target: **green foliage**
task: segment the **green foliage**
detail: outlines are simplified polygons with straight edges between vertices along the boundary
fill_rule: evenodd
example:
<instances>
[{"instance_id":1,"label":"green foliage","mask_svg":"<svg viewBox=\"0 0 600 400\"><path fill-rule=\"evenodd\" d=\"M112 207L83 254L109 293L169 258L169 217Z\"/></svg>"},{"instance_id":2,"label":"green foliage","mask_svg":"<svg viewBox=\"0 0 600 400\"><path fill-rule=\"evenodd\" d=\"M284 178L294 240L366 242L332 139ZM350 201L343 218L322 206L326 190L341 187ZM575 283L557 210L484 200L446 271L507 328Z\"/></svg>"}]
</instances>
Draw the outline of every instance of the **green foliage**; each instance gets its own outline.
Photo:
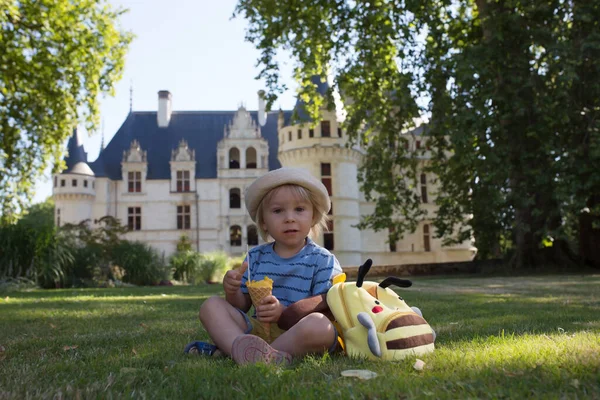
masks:
<instances>
[{"instance_id":1,"label":"green foliage","mask_svg":"<svg viewBox=\"0 0 600 400\"><path fill-rule=\"evenodd\" d=\"M220 282L228 268L228 257L223 251L213 251L215 252L206 253L201 256L198 273L198 277L204 282Z\"/></svg>"},{"instance_id":2,"label":"green foliage","mask_svg":"<svg viewBox=\"0 0 600 400\"><path fill-rule=\"evenodd\" d=\"M161 281L169 278L167 268L164 264L162 258L158 252L148 244L140 242L121 241L112 248L112 262L124 270L125 274L122 281L137 285L152 285L157 284Z\"/></svg>"},{"instance_id":3,"label":"green foliage","mask_svg":"<svg viewBox=\"0 0 600 400\"><path fill-rule=\"evenodd\" d=\"M3 0L0 4L0 198L3 219L15 221L15 212L32 193L33 184L53 158L56 162L55 170L59 168L63 144L78 122L84 122L89 131L94 131L99 121L99 94L112 92L115 84L122 76L126 51L133 35L119 29L118 20L123 11L114 9L104 0L55 0L49 1L27 0Z\"/></svg>"},{"instance_id":4,"label":"green foliage","mask_svg":"<svg viewBox=\"0 0 600 400\"><path fill-rule=\"evenodd\" d=\"M179 252L191 251L192 249L192 243L188 236L184 235L182 235L179 240L176 246L176 251Z\"/></svg>"},{"instance_id":5,"label":"green foliage","mask_svg":"<svg viewBox=\"0 0 600 400\"><path fill-rule=\"evenodd\" d=\"M269 108L284 89L279 83L278 49L289 51L296 65L295 76L300 85L299 94L308 105L307 110L316 121L323 103L309 77L332 75L334 88L343 95L348 116L344 126L352 140L366 147L366 154L358 175L366 198L375 201L375 213L361 220L360 227L381 230L392 228L392 240L415 227L422 219L433 219L437 234L446 244L459 243L475 236L481 257L498 256L502 250L501 242L514 244L514 264L520 267L548 261L538 258L543 238L551 236L557 243L573 237L564 224L565 215L579 217L586 206L591 217L580 220L580 242L591 248L600 248L597 224L600 219L600 68L600 6L597 2L447 1L427 2L403 1L288 3L274 5L271 0L239 0L235 13L248 19L247 39L259 48L262 70L258 77L267 80ZM436 174L439 186L435 201L439 209L433 216L422 213L418 199L417 170ZM426 116L430 121L422 139L431 147L430 160L422 160L425 150L405 150L406 134L418 116ZM556 257L549 261L566 262L565 258Z\"/></svg>"},{"instance_id":6,"label":"green foliage","mask_svg":"<svg viewBox=\"0 0 600 400\"><path fill-rule=\"evenodd\" d=\"M191 250L184 251L178 251L170 258L170 266L173 272L173 278L184 282L193 284L197 283L200 269L204 258L202 254L196 252Z\"/></svg>"}]
</instances>

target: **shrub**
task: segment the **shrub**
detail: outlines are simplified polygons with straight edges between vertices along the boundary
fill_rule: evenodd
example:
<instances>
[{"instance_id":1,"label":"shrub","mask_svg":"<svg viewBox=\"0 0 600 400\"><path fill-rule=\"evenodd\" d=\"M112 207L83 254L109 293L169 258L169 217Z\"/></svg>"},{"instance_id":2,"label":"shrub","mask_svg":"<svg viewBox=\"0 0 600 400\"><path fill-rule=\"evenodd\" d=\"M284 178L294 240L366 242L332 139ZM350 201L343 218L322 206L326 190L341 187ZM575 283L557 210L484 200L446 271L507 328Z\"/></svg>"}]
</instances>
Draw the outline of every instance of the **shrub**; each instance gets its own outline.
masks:
<instances>
[{"instance_id":1,"label":"shrub","mask_svg":"<svg viewBox=\"0 0 600 400\"><path fill-rule=\"evenodd\" d=\"M156 250L147 244L140 242L134 242L123 240L112 248L113 264L122 268L125 272L123 279L124 282L138 285L149 285L156 284L162 280L169 278L168 270L164 263L162 258Z\"/></svg>"},{"instance_id":2,"label":"shrub","mask_svg":"<svg viewBox=\"0 0 600 400\"><path fill-rule=\"evenodd\" d=\"M205 253L201 259L198 272L199 278L206 282L217 282L221 281L228 267L228 257L223 251L214 251L216 252Z\"/></svg>"},{"instance_id":3,"label":"shrub","mask_svg":"<svg viewBox=\"0 0 600 400\"><path fill-rule=\"evenodd\" d=\"M187 251L181 251L176 253L171 257L170 264L173 274L174 279L193 284L197 283L199 273L201 264L204 257L203 255L194 251L189 250Z\"/></svg>"}]
</instances>

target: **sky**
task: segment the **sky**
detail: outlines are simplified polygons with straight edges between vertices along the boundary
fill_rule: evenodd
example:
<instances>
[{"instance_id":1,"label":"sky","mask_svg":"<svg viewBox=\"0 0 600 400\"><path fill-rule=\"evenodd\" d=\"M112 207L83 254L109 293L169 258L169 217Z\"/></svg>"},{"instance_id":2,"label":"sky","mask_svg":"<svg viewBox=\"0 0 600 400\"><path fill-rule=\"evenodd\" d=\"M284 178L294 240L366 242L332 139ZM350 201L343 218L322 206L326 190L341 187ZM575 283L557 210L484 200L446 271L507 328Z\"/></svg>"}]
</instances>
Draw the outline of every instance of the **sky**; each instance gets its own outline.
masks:
<instances>
[{"instance_id":1,"label":"sky","mask_svg":"<svg viewBox=\"0 0 600 400\"><path fill-rule=\"evenodd\" d=\"M134 111L157 111L159 90L169 90L172 95L173 110L236 110L242 102L249 110L256 110L258 106L257 91L266 88L264 83L255 79L259 72L257 65L259 53L252 44L244 40L247 23L242 17L231 18L238 0L109 0L112 5L130 10L120 18L121 28L132 32L137 36L129 47L123 78L116 84L114 97L106 96L101 99L101 112L102 128L91 137L80 125L79 130L90 163L98 157L103 130L107 145L124 121L129 111L131 98ZM297 85L291 80L293 64L281 64L282 80L290 89L279 98L273 108L291 109L295 105L294 91ZM34 203L43 201L52 194L51 176L49 169L36 184ZM130 97L131 87L134 93Z\"/></svg>"}]
</instances>

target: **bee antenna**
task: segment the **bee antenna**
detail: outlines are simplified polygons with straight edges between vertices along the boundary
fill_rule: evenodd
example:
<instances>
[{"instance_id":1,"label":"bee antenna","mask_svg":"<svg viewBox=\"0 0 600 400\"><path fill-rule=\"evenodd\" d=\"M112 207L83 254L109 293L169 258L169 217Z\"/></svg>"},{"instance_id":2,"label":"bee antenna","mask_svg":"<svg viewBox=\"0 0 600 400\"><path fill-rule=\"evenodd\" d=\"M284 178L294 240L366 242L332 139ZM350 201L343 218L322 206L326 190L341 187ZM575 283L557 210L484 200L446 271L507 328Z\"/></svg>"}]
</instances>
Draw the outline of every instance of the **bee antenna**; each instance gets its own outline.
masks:
<instances>
[{"instance_id":1,"label":"bee antenna","mask_svg":"<svg viewBox=\"0 0 600 400\"><path fill-rule=\"evenodd\" d=\"M372 265L372 261L371 259L367 259L364 264L359 267L358 275L356 285L357 287L361 287L363 284L364 279L366 276Z\"/></svg>"}]
</instances>

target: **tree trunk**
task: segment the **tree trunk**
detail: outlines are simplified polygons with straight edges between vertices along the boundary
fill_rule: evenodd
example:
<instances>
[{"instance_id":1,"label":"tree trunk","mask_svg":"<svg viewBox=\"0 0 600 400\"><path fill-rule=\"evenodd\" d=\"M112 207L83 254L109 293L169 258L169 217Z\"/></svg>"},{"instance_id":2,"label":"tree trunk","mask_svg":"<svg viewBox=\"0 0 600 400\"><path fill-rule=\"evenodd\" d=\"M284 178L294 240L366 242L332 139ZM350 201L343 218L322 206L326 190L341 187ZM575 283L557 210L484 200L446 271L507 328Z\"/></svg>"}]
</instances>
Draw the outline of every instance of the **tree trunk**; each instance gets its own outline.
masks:
<instances>
[{"instance_id":1,"label":"tree trunk","mask_svg":"<svg viewBox=\"0 0 600 400\"><path fill-rule=\"evenodd\" d=\"M592 212L581 212L579 219L579 254L583 262L593 267L600 268L600 217L593 215ZM600 196L594 195L590 197L587 205L590 211L600 203Z\"/></svg>"}]
</instances>

